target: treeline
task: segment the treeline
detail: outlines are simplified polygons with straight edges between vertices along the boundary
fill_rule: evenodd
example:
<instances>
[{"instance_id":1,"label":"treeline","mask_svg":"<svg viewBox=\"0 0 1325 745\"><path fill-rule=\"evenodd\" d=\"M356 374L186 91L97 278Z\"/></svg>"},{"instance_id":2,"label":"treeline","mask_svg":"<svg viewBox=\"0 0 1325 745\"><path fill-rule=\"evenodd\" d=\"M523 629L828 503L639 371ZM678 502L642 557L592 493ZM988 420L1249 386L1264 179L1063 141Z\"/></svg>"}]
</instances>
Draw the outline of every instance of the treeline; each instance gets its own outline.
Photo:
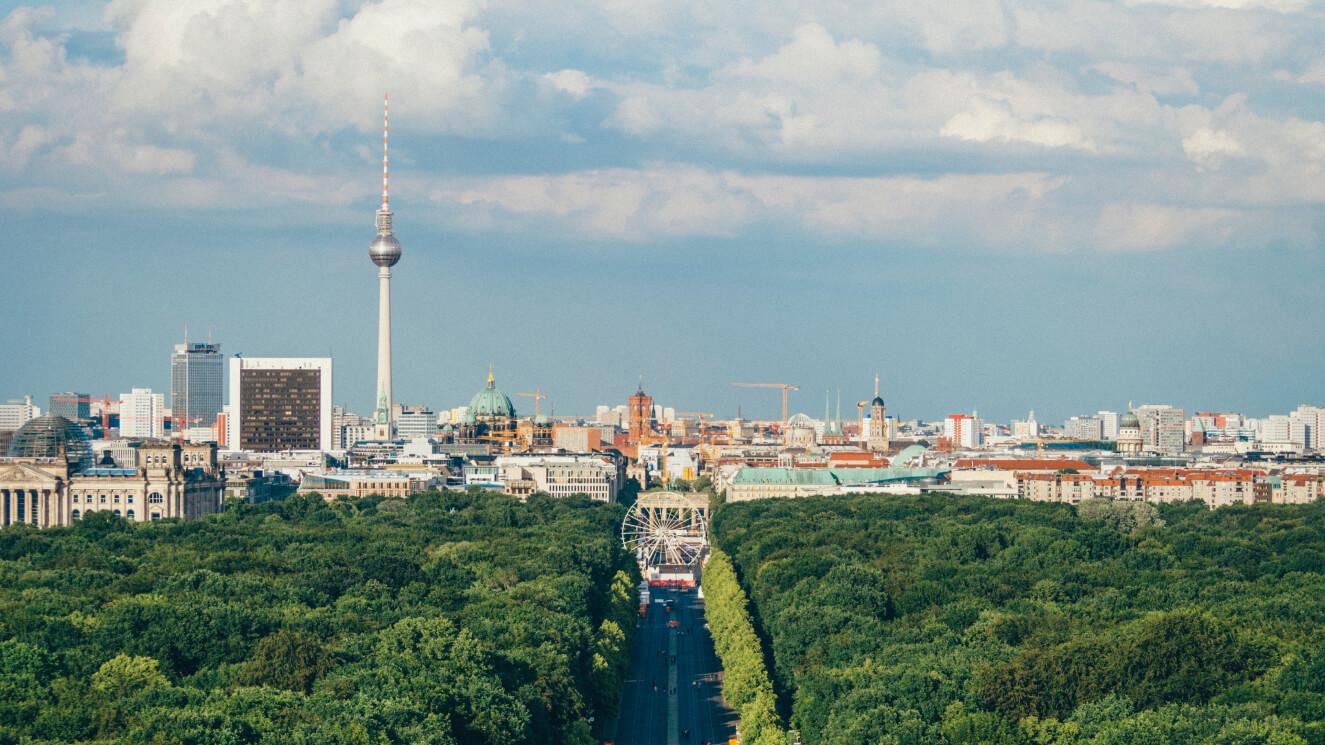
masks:
<instances>
[{"instance_id":1,"label":"treeline","mask_svg":"<svg viewBox=\"0 0 1325 745\"><path fill-rule=\"evenodd\" d=\"M752 623L744 590L740 586L729 557L719 549L714 549L703 568L702 583L705 599L705 613L717 654L723 665L723 695L726 701L739 715L742 740L753 745L786 745L786 738L777 714L775 692L765 664L761 643Z\"/></svg>"},{"instance_id":2,"label":"treeline","mask_svg":"<svg viewBox=\"0 0 1325 745\"><path fill-rule=\"evenodd\" d=\"M864 496L749 502L722 506L714 515L713 536L738 569L772 651L774 686L792 702L790 722L808 745L870 743L1054 745L1145 743L1325 745L1325 505L1234 507L1211 511L1198 504L1159 506L1100 503L1072 506L973 498Z\"/></svg>"},{"instance_id":3,"label":"treeline","mask_svg":"<svg viewBox=\"0 0 1325 745\"><path fill-rule=\"evenodd\" d=\"M320 498L299 496L257 506L239 505L206 520L133 525L103 512L92 514L71 528L37 531L21 526L0 531L0 743L197 743L206 745L360 743L593 743L590 721L614 717L633 633L637 571L614 537L621 510L582 499L531 498L527 505L499 495L430 493L407 500L375 498L326 504Z\"/></svg>"}]
</instances>

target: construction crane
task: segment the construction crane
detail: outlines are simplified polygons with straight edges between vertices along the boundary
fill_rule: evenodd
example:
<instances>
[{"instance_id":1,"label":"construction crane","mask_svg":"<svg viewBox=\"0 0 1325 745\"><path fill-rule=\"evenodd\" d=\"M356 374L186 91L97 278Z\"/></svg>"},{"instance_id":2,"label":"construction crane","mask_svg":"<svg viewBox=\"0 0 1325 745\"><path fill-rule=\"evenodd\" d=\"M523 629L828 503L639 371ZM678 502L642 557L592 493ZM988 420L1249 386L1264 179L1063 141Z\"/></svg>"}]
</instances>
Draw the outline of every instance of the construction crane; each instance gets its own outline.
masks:
<instances>
[{"instance_id":1,"label":"construction crane","mask_svg":"<svg viewBox=\"0 0 1325 745\"><path fill-rule=\"evenodd\" d=\"M779 383L734 383L731 384L735 387L750 388L781 389L782 393L782 416L780 421L784 423L788 420L789 391L800 391L799 386L795 385Z\"/></svg>"},{"instance_id":2,"label":"construction crane","mask_svg":"<svg viewBox=\"0 0 1325 745\"><path fill-rule=\"evenodd\" d=\"M549 397L542 392L540 388L536 388L534 392L517 392L516 395L522 397L533 398L535 402L535 420L541 415L541 401L546 399Z\"/></svg>"}]
</instances>

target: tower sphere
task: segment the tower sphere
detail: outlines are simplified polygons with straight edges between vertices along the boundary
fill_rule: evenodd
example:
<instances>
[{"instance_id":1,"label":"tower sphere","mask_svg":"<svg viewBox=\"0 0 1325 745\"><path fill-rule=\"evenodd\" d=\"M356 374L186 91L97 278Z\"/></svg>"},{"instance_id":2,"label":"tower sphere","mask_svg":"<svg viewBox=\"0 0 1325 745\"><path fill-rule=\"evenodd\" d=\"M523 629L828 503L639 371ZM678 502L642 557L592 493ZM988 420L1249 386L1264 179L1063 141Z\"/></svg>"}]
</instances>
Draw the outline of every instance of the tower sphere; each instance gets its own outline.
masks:
<instances>
[{"instance_id":1,"label":"tower sphere","mask_svg":"<svg viewBox=\"0 0 1325 745\"><path fill-rule=\"evenodd\" d=\"M400 243L392 234L378 235L369 248L369 255L374 264L380 267L392 267L400 260L402 252Z\"/></svg>"}]
</instances>

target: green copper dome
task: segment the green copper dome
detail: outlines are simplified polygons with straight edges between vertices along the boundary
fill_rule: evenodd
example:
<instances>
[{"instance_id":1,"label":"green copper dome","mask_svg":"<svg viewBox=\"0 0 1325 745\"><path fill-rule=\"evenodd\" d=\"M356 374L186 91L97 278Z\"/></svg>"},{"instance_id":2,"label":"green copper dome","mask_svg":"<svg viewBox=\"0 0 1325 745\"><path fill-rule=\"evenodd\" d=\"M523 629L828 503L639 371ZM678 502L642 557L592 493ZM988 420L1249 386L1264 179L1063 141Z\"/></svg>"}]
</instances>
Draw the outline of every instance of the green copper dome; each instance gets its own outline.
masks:
<instances>
[{"instance_id":1,"label":"green copper dome","mask_svg":"<svg viewBox=\"0 0 1325 745\"><path fill-rule=\"evenodd\" d=\"M474 423L481 420L489 420L503 418L515 418L515 410L511 400L495 386L494 378L490 370L485 388L474 395L469 404L463 420L467 423Z\"/></svg>"}]
</instances>

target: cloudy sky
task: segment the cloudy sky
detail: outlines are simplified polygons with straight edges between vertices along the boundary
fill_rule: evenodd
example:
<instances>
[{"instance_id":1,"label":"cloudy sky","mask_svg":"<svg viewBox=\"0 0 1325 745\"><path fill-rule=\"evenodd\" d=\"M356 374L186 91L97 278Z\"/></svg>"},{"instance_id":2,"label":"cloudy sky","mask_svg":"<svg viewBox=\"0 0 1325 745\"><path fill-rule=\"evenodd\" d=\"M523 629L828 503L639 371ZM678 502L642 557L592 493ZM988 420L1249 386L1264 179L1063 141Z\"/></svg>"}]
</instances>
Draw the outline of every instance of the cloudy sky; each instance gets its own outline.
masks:
<instances>
[{"instance_id":1,"label":"cloudy sky","mask_svg":"<svg viewBox=\"0 0 1325 745\"><path fill-rule=\"evenodd\" d=\"M732 380L800 383L795 408L822 413L824 390L841 388L851 414L879 369L891 411L907 419L975 409L994 419L1036 411L1045 420L1143 401L1262 414L1325 401L1325 5L1307 0L811 2L432 0L78 0L35 7L0 1L0 211L4 314L0 398L70 389L111 395L135 385L168 390L168 352L185 327L246 355L334 355L337 399L366 412L374 400L376 273L366 256L379 187L381 95L391 92L393 205L404 254L394 279L397 399L459 406L493 366L505 390L548 390L559 414L622 401L640 377L662 403L721 413L774 414L775 394L731 389Z\"/></svg>"}]
</instances>

